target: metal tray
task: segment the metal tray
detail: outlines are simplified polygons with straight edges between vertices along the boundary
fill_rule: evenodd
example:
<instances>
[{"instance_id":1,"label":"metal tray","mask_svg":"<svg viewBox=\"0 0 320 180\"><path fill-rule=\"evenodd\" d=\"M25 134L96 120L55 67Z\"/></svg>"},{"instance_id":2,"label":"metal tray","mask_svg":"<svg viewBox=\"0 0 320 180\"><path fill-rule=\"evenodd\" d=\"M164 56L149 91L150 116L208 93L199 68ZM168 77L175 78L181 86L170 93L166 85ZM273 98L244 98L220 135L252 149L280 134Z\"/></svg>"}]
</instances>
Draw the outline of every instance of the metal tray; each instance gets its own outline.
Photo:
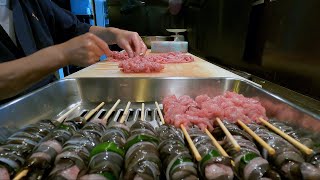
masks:
<instances>
[{"instance_id":1,"label":"metal tray","mask_svg":"<svg viewBox=\"0 0 320 180\"><path fill-rule=\"evenodd\" d=\"M133 114L127 119L136 120L139 112L138 112L142 102L146 103L146 119L152 121L156 124L158 120L155 108L154 101L160 102L165 96L174 94L178 96L183 95L187 95L194 97L200 94L207 94L210 96L222 95L225 91L233 91L242 94L247 97L257 98L267 110L267 114L269 118L275 118L289 123L297 128L302 132L307 132L316 138L320 133L320 115L308 111L278 96L268 92L250 83L241 80L230 78L81 78L77 79L67 79L58 81L34 92L0 107L0 121L1 125L0 130L0 141L5 139L15 130L25 125L44 118L53 119L58 118L61 114L79 102L81 106L67 118L70 118L84 114L89 110L93 108L104 100L106 104L102 110L98 112L94 118L100 118L113 104L117 99L121 99L121 103L112 117L115 122L125 107L127 100L133 102L130 111Z\"/></svg>"}]
</instances>

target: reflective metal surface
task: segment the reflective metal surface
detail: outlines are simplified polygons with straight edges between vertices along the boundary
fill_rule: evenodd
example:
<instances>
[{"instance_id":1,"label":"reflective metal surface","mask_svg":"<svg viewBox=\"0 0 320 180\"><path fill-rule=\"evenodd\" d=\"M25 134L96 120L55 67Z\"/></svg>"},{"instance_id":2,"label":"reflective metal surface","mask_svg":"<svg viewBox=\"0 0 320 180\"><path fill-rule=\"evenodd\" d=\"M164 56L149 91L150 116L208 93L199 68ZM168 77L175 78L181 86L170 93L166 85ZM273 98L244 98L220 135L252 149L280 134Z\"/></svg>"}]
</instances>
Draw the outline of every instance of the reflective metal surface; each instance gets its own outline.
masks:
<instances>
[{"instance_id":1,"label":"reflective metal surface","mask_svg":"<svg viewBox=\"0 0 320 180\"><path fill-rule=\"evenodd\" d=\"M1 126L5 127L18 128L26 124L45 118L56 118L58 114L77 103L81 103L81 108L71 116L79 116L80 111L89 110L94 107L99 103L103 101L107 103L106 107L110 108L117 99L121 99L120 107L124 107L127 101L133 101L133 107L141 106L140 102L145 102L147 106L151 104L154 105L154 101L160 102L165 96L174 94L178 96L183 95L188 95L194 97L200 94L207 94L210 96L222 95L225 91L233 91L242 94L247 97L257 98L267 110L267 114L269 118L276 118L282 121L289 122L291 125L315 132L319 132L320 126L320 114L313 113L282 98L268 92L249 83L239 80L227 78L145 78L83 78L79 79L74 79L62 80L45 87L31 94L22 97L10 103L0 107Z\"/></svg>"}]
</instances>

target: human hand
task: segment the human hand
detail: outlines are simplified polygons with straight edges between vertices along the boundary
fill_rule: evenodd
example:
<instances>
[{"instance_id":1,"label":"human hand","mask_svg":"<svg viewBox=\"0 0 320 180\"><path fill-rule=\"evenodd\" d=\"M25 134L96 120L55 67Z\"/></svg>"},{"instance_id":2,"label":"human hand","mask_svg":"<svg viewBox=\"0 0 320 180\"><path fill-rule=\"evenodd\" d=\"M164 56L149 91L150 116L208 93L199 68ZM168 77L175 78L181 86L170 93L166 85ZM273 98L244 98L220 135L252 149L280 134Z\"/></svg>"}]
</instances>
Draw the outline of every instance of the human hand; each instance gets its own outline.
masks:
<instances>
[{"instance_id":1,"label":"human hand","mask_svg":"<svg viewBox=\"0 0 320 180\"><path fill-rule=\"evenodd\" d=\"M110 55L111 53L107 43L95 35L91 33L86 33L86 34L76 37L66 42L59 45L58 46L59 49L62 54L63 59L65 60L68 65L70 64L83 67L88 66L95 63L99 61L99 59L103 54Z\"/></svg>"},{"instance_id":2,"label":"human hand","mask_svg":"<svg viewBox=\"0 0 320 180\"><path fill-rule=\"evenodd\" d=\"M128 53L129 57L140 56L145 54L147 50L147 48L145 44L141 38L138 33L124 30L118 29L114 31L115 35L115 40L117 45L123 49Z\"/></svg>"}]
</instances>

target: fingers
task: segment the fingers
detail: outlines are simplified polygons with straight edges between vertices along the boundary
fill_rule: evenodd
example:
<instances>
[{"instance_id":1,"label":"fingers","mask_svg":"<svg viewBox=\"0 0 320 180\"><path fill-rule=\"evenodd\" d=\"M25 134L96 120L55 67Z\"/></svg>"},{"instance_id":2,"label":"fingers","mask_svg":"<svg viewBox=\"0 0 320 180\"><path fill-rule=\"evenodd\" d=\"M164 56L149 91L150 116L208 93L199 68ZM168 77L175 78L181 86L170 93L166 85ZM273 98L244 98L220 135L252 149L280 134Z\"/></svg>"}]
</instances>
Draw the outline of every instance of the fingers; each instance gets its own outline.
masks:
<instances>
[{"instance_id":1,"label":"fingers","mask_svg":"<svg viewBox=\"0 0 320 180\"><path fill-rule=\"evenodd\" d=\"M131 58L134 57L134 53L128 41L124 41L124 42L120 44L122 44L122 48L127 52L129 57Z\"/></svg>"},{"instance_id":2,"label":"fingers","mask_svg":"<svg viewBox=\"0 0 320 180\"><path fill-rule=\"evenodd\" d=\"M141 42L142 40L138 34L139 33L133 33L132 41L132 45L134 50L134 54L135 56L139 56L142 52L141 53L142 46Z\"/></svg>"},{"instance_id":3,"label":"fingers","mask_svg":"<svg viewBox=\"0 0 320 180\"><path fill-rule=\"evenodd\" d=\"M103 53L99 55L102 56L100 55L106 54L107 56L111 55L112 52L111 51L109 48L108 44L104 41L95 35L90 33L89 36L93 41L96 46L96 48L99 48L102 52Z\"/></svg>"},{"instance_id":4,"label":"fingers","mask_svg":"<svg viewBox=\"0 0 320 180\"><path fill-rule=\"evenodd\" d=\"M141 53L138 55L145 55L146 51L147 51L147 47L143 41L141 39L140 43L141 41Z\"/></svg>"}]
</instances>

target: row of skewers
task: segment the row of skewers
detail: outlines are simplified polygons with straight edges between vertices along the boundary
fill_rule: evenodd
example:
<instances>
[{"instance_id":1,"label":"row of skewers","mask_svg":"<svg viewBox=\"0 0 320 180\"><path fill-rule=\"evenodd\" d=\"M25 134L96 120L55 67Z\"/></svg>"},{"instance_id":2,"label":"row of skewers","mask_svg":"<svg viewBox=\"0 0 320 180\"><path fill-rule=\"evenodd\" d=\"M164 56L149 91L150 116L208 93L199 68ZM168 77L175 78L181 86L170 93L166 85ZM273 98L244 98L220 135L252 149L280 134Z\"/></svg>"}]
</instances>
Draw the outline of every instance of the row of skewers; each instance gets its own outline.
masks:
<instances>
[{"instance_id":1,"label":"row of skewers","mask_svg":"<svg viewBox=\"0 0 320 180\"><path fill-rule=\"evenodd\" d=\"M113 122L107 125L108 119L120 102L119 99L108 112L103 119L94 119L87 122L104 104L103 102L85 116L69 120L64 120L77 106L73 108L56 121L45 120L28 126L11 136L6 143L0 147L0 179L7 179L42 179L46 178L51 179L120 179L164 179L232 179L236 177L240 179L280 179L284 177L288 179L316 179L320 177L319 171L320 167L319 151L313 152L311 140L304 140L310 147L301 144L302 140L287 126L278 122L269 123L261 118L261 122L269 128L255 124L246 125L238 120L238 124L245 130L240 129L239 126L217 119L219 126L211 134L207 129L204 133L197 127L193 127L187 130L182 124L180 129L165 124L159 104L155 102L162 125L156 129L144 120L144 113L140 113L142 118L130 127L125 125L131 102L128 103L119 122ZM270 128L282 136L269 131ZM144 103L140 111L144 112ZM218 138L219 142L214 138Z\"/></svg>"}]
</instances>

